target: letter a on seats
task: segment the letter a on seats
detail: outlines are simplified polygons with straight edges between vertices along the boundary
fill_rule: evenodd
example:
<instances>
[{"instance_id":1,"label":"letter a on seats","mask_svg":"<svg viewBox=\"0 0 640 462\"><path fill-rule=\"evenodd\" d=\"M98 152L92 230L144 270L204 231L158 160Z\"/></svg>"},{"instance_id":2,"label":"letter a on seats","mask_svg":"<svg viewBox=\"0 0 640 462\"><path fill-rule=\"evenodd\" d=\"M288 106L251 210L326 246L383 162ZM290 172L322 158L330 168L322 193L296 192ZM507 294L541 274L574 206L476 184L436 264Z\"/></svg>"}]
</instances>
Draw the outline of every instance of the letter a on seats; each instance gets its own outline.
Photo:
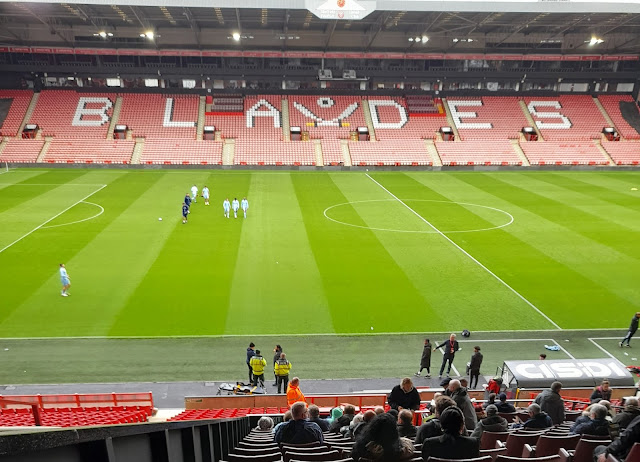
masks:
<instances>
[{"instance_id":1,"label":"letter a on seats","mask_svg":"<svg viewBox=\"0 0 640 462\"><path fill-rule=\"evenodd\" d=\"M274 106L264 99L259 99L246 113L246 128L254 128L255 124L255 117L269 117L273 118L274 128L281 128L281 113ZM261 106L267 108L267 110L260 110Z\"/></svg>"},{"instance_id":2,"label":"letter a on seats","mask_svg":"<svg viewBox=\"0 0 640 462\"><path fill-rule=\"evenodd\" d=\"M107 111L114 105L108 97L80 97L78 103L72 122L72 126L85 127L99 127L108 122L109 118ZM100 107L95 108L87 108L87 104L100 105ZM86 116L92 116L91 118L87 118Z\"/></svg>"}]
</instances>

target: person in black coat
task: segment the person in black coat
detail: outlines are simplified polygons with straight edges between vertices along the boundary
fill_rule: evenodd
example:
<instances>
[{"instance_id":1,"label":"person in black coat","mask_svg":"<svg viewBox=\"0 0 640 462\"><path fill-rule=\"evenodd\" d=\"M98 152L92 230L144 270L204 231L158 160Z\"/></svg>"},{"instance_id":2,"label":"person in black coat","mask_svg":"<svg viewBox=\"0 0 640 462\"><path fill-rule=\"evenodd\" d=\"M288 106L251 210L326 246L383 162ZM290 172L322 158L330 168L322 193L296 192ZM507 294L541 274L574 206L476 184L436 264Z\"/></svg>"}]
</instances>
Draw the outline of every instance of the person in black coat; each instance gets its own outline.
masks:
<instances>
[{"instance_id":1,"label":"person in black coat","mask_svg":"<svg viewBox=\"0 0 640 462\"><path fill-rule=\"evenodd\" d=\"M636 417L640 416L640 412L639 403L637 398L626 398L623 411L617 414L612 418L612 423L619 425L620 431L625 430Z\"/></svg>"},{"instance_id":2,"label":"person in black coat","mask_svg":"<svg viewBox=\"0 0 640 462\"><path fill-rule=\"evenodd\" d=\"M277 344L274 349L273 366L274 366L273 371L274 369L274 382L271 386L277 386L277 376L275 376L275 366L276 362L280 359L280 355L283 351L281 345Z\"/></svg>"},{"instance_id":3,"label":"person in black coat","mask_svg":"<svg viewBox=\"0 0 640 462\"><path fill-rule=\"evenodd\" d=\"M399 411L403 409L418 410L420 406L420 395L413 385L412 380L406 376L402 381L401 384L394 387L388 397L388 403L391 408Z\"/></svg>"},{"instance_id":4,"label":"person in black coat","mask_svg":"<svg viewBox=\"0 0 640 462\"><path fill-rule=\"evenodd\" d=\"M415 376L420 376L423 369L427 369L427 373L426 378L430 378L431 351L432 346L429 339L425 339L420 363L420 367L419 371L415 373Z\"/></svg>"},{"instance_id":5,"label":"person in black coat","mask_svg":"<svg viewBox=\"0 0 640 462\"><path fill-rule=\"evenodd\" d=\"M440 418L442 429L445 434L424 440L422 447L422 458L426 461L430 456L435 457L449 459L466 459L479 457L479 449L480 441L477 439L461 435L464 430L464 417L459 408L453 406L444 410Z\"/></svg>"},{"instance_id":6,"label":"person in black coat","mask_svg":"<svg viewBox=\"0 0 640 462\"><path fill-rule=\"evenodd\" d=\"M576 434L597 435L604 436L609 435L609 424L606 418L607 414L607 409L605 406L598 404L594 404L590 406L590 414L586 421L580 422L576 421L570 430L570 434Z\"/></svg>"},{"instance_id":7,"label":"person in black coat","mask_svg":"<svg viewBox=\"0 0 640 462\"><path fill-rule=\"evenodd\" d=\"M631 339L638 329L638 327L640 320L640 312L637 312L633 317L630 324L628 332L619 344L622 348L626 340L626 346L630 348L630 341Z\"/></svg>"},{"instance_id":8,"label":"person in black coat","mask_svg":"<svg viewBox=\"0 0 640 462\"><path fill-rule=\"evenodd\" d=\"M594 459L598 462L605 462L607 459L607 455L610 454L620 460L624 460L635 443L640 443L640 416L634 419L625 430L621 433L620 437L616 438L612 443L607 446L597 446L593 451ZM635 462L633 461L627 460L626 462Z\"/></svg>"},{"instance_id":9,"label":"person in black coat","mask_svg":"<svg viewBox=\"0 0 640 462\"><path fill-rule=\"evenodd\" d=\"M480 373L480 368L483 360L483 356L480 352L480 347L475 345L474 349L474 353L471 358L469 368L469 378L470 376L469 384L469 388L472 389L474 388L474 378L475 380L475 386L477 386Z\"/></svg>"},{"instance_id":10,"label":"person in black coat","mask_svg":"<svg viewBox=\"0 0 640 462\"><path fill-rule=\"evenodd\" d=\"M611 401L612 390L611 390L609 381L605 379L601 383L601 385L595 388L590 397L590 404L597 403L602 400Z\"/></svg>"},{"instance_id":11,"label":"person in black coat","mask_svg":"<svg viewBox=\"0 0 640 462\"><path fill-rule=\"evenodd\" d=\"M447 375L450 375L451 366L455 356L455 353L460 350L459 345L456 339L456 334L451 333L450 339L435 347L434 351L444 346L444 353L441 367L439 373L439 378L441 378L446 365L448 361Z\"/></svg>"}]
</instances>

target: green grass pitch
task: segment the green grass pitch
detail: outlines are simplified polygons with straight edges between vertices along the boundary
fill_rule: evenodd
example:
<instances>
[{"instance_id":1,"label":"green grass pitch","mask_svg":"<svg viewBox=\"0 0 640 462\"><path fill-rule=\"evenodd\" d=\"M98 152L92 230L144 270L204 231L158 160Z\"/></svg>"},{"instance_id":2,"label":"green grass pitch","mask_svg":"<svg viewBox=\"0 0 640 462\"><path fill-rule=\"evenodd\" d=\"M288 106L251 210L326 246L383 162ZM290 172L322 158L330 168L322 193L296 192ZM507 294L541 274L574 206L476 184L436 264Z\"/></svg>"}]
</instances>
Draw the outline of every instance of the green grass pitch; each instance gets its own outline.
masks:
<instances>
[{"instance_id":1,"label":"green grass pitch","mask_svg":"<svg viewBox=\"0 0 640 462\"><path fill-rule=\"evenodd\" d=\"M402 333L477 331L532 331L536 330L626 328L633 312L640 310L640 223L639 172L381 172L135 171L129 170L19 169L0 174L0 336L8 346L25 345L15 338L55 338L23 353L33 362L48 348L82 352L89 341L98 352L121 337L146 337L148 342L178 341L188 350L202 335L215 348L233 348L242 367L243 346L251 335L270 344L295 333L308 344L315 335L329 334L337 353L352 351L352 342L374 342L369 347L410 348L412 365L420 349L418 336L397 336ZM193 183L211 188L211 205L207 208L199 197L186 224L180 223L181 200ZM222 199L245 196L250 202L248 218L223 218ZM61 297L57 269L60 262L66 263L72 284L69 297ZM157 377L137 370L134 377ZM521 344L521 354L534 354ZM101 337L81 340L72 337Z\"/></svg>"}]
</instances>

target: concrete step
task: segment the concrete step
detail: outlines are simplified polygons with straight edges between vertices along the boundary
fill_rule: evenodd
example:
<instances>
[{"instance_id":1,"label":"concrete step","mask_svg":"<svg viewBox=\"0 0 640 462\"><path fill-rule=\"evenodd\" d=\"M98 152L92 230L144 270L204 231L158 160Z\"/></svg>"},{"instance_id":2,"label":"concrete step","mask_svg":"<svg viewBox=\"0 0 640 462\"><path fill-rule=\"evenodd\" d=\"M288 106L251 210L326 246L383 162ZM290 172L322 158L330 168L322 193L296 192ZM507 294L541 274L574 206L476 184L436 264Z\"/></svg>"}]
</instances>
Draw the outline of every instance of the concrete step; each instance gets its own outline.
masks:
<instances>
[{"instance_id":1,"label":"concrete step","mask_svg":"<svg viewBox=\"0 0 640 462\"><path fill-rule=\"evenodd\" d=\"M283 139L286 141L290 141L291 138L290 133L290 121L289 112L288 99L283 98L281 101L281 108L282 125Z\"/></svg>"},{"instance_id":2,"label":"concrete step","mask_svg":"<svg viewBox=\"0 0 640 462\"><path fill-rule=\"evenodd\" d=\"M352 166L352 162L348 145L348 140L341 140L340 142L345 166Z\"/></svg>"},{"instance_id":3,"label":"concrete step","mask_svg":"<svg viewBox=\"0 0 640 462\"><path fill-rule=\"evenodd\" d=\"M519 143L518 140L512 139L510 141L514 150L522 162L523 167L524 166L530 166L530 163Z\"/></svg>"},{"instance_id":4,"label":"concrete step","mask_svg":"<svg viewBox=\"0 0 640 462\"><path fill-rule=\"evenodd\" d=\"M609 127L615 127L615 125L613 121L610 117L606 110L597 97L593 97L593 100L595 104L598 108L605 119L606 120ZM621 139L623 139L622 135L618 132L619 136L620 135Z\"/></svg>"},{"instance_id":5,"label":"concrete step","mask_svg":"<svg viewBox=\"0 0 640 462\"><path fill-rule=\"evenodd\" d=\"M369 133L370 137L370 141L375 142L377 141L375 130L372 119L368 100L362 99L362 107L365 119Z\"/></svg>"},{"instance_id":6,"label":"concrete step","mask_svg":"<svg viewBox=\"0 0 640 462\"><path fill-rule=\"evenodd\" d=\"M223 165L227 165L231 166L234 165L235 147L235 139L225 139L224 141L222 155L222 159Z\"/></svg>"},{"instance_id":7,"label":"concrete step","mask_svg":"<svg viewBox=\"0 0 640 462\"><path fill-rule=\"evenodd\" d=\"M140 159L144 149L145 138L136 138L135 140L135 144L131 159L130 158L130 163L133 164L138 164L140 163Z\"/></svg>"},{"instance_id":8,"label":"concrete step","mask_svg":"<svg viewBox=\"0 0 640 462\"><path fill-rule=\"evenodd\" d=\"M17 133L16 138L22 138L22 132L25 126L29 121L34 111L36 106L39 99L40 93L34 93L31 100L22 122Z\"/></svg>"},{"instance_id":9,"label":"concrete step","mask_svg":"<svg viewBox=\"0 0 640 462\"><path fill-rule=\"evenodd\" d=\"M433 140L426 139L425 141L426 149L432 161L432 165L435 166L443 166L442 161L437 150Z\"/></svg>"},{"instance_id":10,"label":"concrete step","mask_svg":"<svg viewBox=\"0 0 640 462\"><path fill-rule=\"evenodd\" d=\"M315 165L320 167L324 166L323 155L321 143L321 140L313 140L314 147L315 161Z\"/></svg>"},{"instance_id":11,"label":"concrete step","mask_svg":"<svg viewBox=\"0 0 640 462\"><path fill-rule=\"evenodd\" d=\"M616 165L615 162L609 154L604 148L599 140L593 140L594 143L599 150L607 160L610 166L611 165Z\"/></svg>"},{"instance_id":12,"label":"concrete step","mask_svg":"<svg viewBox=\"0 0 640 462\"><path fill-rule=\"evenodd\" d=\"M113 139L114 130L118 122L123 102L123 98L120 96L118 96L115 103L108 131L105 139Z\"/></svg>"},{"instance_id":13,"label":"concrete step","mask_svg":"<svg viewBox=\"0 0 640 462\"><path fill-rule=\"evenodd\" d=\"M200 96L199 104L196 139L202 141L203 136L205 120L206 102L206 96Z\"/></svg>"},{"instance_id":14,"label":"concrete step","mask_svg":"<svg viewBox=\"0 0 640 462\"><path fill-rule=\"evenodd\" d=\"M42 163L44 160L44 158L50 147L50 145L54 138L52 137L47 136L46 138L45 136L45 141L41 150L36 160L36 163Z\"/></svg>"}]
</instances>

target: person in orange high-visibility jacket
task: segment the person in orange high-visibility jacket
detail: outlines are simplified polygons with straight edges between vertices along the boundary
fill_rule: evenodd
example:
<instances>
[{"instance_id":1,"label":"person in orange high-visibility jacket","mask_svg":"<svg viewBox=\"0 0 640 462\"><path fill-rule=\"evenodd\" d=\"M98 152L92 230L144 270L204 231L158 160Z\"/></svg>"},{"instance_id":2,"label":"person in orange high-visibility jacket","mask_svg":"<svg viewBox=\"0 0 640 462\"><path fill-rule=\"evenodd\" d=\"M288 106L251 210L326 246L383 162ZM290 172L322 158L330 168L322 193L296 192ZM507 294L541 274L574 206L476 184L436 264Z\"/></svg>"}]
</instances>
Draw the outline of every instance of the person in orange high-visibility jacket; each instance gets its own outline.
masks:
<instances>
[{"instance_id":1,"label":"person in orange high-visibility jacket","mask_svg":"<svg viewBox=\"0 0 640 462\"><path fill-rule=\"evenodd\" d=\"M299 388L299 377L294 377L289 383L287 389L287 398L288 406L290 407L296 402L302 401L306 403L305 397Z\"/></svg>"}]
</instances>

